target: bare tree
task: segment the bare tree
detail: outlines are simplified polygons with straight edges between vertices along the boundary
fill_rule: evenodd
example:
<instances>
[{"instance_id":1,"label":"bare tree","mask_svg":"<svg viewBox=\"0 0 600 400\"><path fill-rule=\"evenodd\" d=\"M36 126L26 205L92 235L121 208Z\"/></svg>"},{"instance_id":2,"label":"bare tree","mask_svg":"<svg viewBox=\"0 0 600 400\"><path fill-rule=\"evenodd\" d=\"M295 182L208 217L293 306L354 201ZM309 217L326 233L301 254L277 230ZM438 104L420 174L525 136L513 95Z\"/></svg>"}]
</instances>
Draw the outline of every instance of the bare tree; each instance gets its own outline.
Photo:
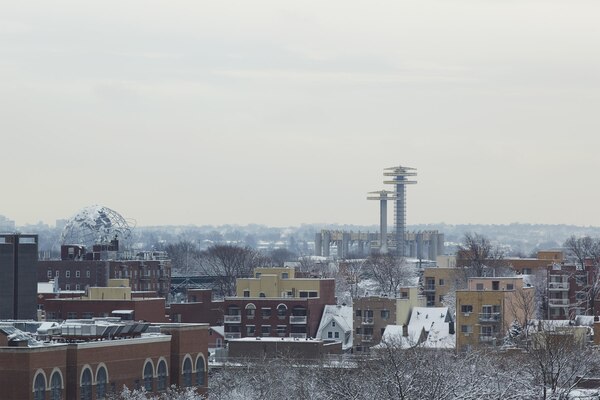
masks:
<instances>
[{"instance_id":1,"label":"bare tree","mask_svg":"<svg viewBox=\"0 0 600 400\"><path fill-rule=\"evenodd\" d=\"M462 262L468 277L480 277L485 276L486 269L491 268L501 268L506 266L502 250L495 246L493 246L488 238L479 234L468 233L464 235L463 244L459 246L459 258Z\"/></svg>"},{"instance_id":2,"label":"bare tree","mask_svg":"<svg viewBox=\"0 0 600 400\"><path fill-rule=\"evenodd\" d=\"M209 248L202 253L200 266L203 274L215 277L214 283L220 296L232 296L236 294L236 279L246 277L252 276L253 268L263 265L265 259L256 251L248 247L241 247L229 245L216 245Z\"/></svg>"},{"instance_id":3,"label":"bare tree","mask_svg":"<svg viewBox=\"0 0 600 400\"><path fill-rule=\"evenodd\" d=\"M191 241L185 240L172 244L166 245L166 250L169 257L171 259L173 272L178 275L186 276L198 273L200 262L199 260L201 253L198 249L197 245Z\"/></svg>"},{"instance_id":4,"label":"bare tree","mask_svg":"<svg viewBox=\"0 0 600 400\"><path fill-rule=\"evenodd\" d=\"M600 239L592 238L588 236L578 238L572 236L566 240L564 245L568 252L568 254L576 263L577 269L588 272L587 266L590 265L592 269L591 273L587 277L587 282L585 286L586 294L586 314L593 315L595 311L595 302L600 294Z\"/></svg>"},{"instance_id":5,"label":"bare tree","mask_svg":"<svg viewBox=\"0 0 600 400\"><path fill-rule=\"evenodd\" d=\"M398 289L402 286L407 286L414 285L417 274L415 267L408 264L404 258L396 256L392 254L387 253L385 254L375 254L370 256L365 263L365 268L369 275L379 284L381 291L395 297L398 295Z\"/></svg>"}]
</instances>

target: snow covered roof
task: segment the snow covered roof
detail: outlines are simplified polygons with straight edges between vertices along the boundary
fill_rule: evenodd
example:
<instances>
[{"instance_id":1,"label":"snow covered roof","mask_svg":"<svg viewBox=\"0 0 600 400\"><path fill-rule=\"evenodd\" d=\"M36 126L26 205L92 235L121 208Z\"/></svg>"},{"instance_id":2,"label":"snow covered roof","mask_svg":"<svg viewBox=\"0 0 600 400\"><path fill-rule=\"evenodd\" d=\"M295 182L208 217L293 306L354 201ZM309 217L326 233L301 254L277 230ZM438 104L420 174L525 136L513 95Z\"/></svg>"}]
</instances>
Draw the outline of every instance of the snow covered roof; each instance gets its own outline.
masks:
<instances>
[{"instance_id":1,"label":"snow covered roof","mask_svg":"<svg viewBox=\"0 0 600 400\"><path fill-rule=\"evenodd\" d=\"M329 325L332 320L336 322L340 329L349 334L349 341L342 341L343 349L352 348L353 313L353 309L351 306L337 305L325 305L322 318L317 333L316 337L322 337L323 331Z\"/></svg>"},{"instance_id":2,"label":"snow covered roof","mask_svg":"<svg viewBox=\"0 0 600 400\"><path fill-rule=\"evenodd\" d=\"M215 332L221 336L225 337L224 326L211 326L210 328Z\"/></svg>"},{"instance_id":3,"label":"snow covered roof","mask_svg":"<svg viewBox=\"0 0 600 400\"><path fill-rule=\"evenodd\" d=\"M452 320L447 307L414 307L407 328L408 332L408 336L403 336L403 327L400 325L388 325L385 330L382 339L382 343L396 344L407 347L419 346L429 348L444 348L448 349L455 348L455 335L450 333L450 324Z\"/></svg>"}]
</instances>

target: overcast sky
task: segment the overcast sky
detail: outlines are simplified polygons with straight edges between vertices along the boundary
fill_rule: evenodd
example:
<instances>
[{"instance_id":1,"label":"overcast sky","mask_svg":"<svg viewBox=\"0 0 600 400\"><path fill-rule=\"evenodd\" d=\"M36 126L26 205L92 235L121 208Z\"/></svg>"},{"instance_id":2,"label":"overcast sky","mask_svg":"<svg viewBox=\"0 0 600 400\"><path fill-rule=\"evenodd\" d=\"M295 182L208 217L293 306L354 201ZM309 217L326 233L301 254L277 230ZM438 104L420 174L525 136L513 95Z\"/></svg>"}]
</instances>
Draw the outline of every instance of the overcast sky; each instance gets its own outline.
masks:
<instances>
[{"instance_id":1,"label":"overcast sky","mask_svg":"<svg viewBox=\"0 0 600 400\"><path fill-rule=\"evenodd\" d=\"M383 168L402 165L418 168L418 183L407 190L407 223L562 223L600 226L600 3L596 1L515 0L271 1L119 1L85 2L79 1L3 1L0 5L0 160L3 169L0 196L0 213L21 224L68 218L87 205L102 204L143 225L174 224L262 224L281 226L314 223L378 224L378 203L366 200L366 192L383 189Z\"/></svg>"}]
</instances>

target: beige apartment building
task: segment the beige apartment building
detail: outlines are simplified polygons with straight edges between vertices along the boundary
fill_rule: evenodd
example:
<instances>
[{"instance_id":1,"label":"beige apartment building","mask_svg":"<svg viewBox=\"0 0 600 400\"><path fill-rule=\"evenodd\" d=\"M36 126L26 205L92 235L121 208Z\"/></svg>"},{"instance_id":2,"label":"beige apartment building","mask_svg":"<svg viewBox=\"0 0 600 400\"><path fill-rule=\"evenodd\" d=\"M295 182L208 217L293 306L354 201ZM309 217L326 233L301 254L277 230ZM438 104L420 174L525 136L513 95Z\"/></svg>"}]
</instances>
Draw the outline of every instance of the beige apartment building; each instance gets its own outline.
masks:
<instances>
[{"instance_id":1,"label":"beige apartment building","mask_svg":"<svg viewBox=\"0 0 600 400\"><path fill-rule=\"evenodd\" d=\"M404 325L408 323L413 307L425 307L425 297L421 296L417 287L407 287L399 289L400 296L395 298L376 296L362 297L353 299L353 307L354 311L353 326L355 327L353 339L354 351L358 353L368 351L370 347L379 344L387 325Z\"/></svg>"},{"instance_id":2,"label":"beige apartment building","mask_svg":"<svg viewBox=\"0 0 600 400\"><path fill-rule=\"evenodd\" d=\"M460 282L464 282L465 277L465 273L463 269L455 268L440 268L434 267L432 268L425 268L423 274L423 290L427 307L440 307L444 306L443 299L449 292L452 293L456 290L462 288Z\"/></svg>"},{"instance_id":3,"label":"beige apartment building","mask_svg":"<svg viewBox=\"0 0 600 400\"><path fill-rule=\"evenodd\" d=\"M534 288L524 285L522 277L498 277L492 278L484 277L482 278L469 278L467 290L457 290L456 298L457 351L465 351L483 345L500 345L512 323L516 320L523 326L524 320L533 318L534 302Z\"/></svg>"},{"instance_id":4,"label":"beige apartment building","mask_svg":"<svg viewBox=\"0 0 600 400\"><path fill-rule=\"evenodd\" d=\"M295 278L295 268L278 267L280 268L268 268L255 268L253 278L238 278L236 281L236 293L237 297L254 297L258 298L262 297L273 298L314 298L328 296L322 291L330 291L334 290L335 279L301 278Z\"/></svg>"}]
</instances>

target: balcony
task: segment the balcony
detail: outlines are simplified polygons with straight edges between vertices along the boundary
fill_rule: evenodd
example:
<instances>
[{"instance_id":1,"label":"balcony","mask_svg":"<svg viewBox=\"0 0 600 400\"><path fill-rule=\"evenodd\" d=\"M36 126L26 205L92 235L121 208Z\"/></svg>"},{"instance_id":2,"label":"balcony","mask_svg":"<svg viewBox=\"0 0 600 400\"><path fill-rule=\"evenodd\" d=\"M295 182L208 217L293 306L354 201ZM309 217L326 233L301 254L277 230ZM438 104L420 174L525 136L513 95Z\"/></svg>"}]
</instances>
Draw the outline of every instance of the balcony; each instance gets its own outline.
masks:
<instances>
[{"instance_id":1,"label":"balcony","mask_svg":"<svg viewBox=\"0 0 600 400\"><path fill-rule=\"evenodd\" d=\"M361 341L364 342L372 342L373 338L373 336L368 334L363 334L361 338Z\"/></svg>"},{"instance_id":2,"label":"balcony","mask_svg":"<svg viewBox=\"0 0 600 400\"><path fill-rule=\"evenodd\" d=\"M225 332L225 339L237 339L241 338L241 333L239 332Z\"/></svg>"},{"instance_id":3,"label":"balcony","mask_svg":"<svg viewBox=\"0 0 600 400\"><path fill-rule=\"evenodd\" d=\"M426 284L424 287L424 291L427 292L434 292L435 290L435 284Z\"/></svg>"},{"instance_id":4,"label":"balcony","mask_svg":"<svg viewBox=\"0 0 600 400\"><path fill-rule=\"evenodd\" d=\"M305 333L290 333L290 337L293 338L298 338L303 339L307 337L307 334Z\"/></svg>"},{"instance_id":5,"label":"balcony","mask_svg":"<svg viewBox=\"0 0 600 400\"><path fill-rule=\"evenodd\" d=\"M489 335L480 335L479 340L480 342L485 343L490 343L495 342L497 338L495 336Z\"/></svg>"},{"instance_id":6,"label":"balcony","mask_svg":"<svg viewBox=\"0 0 600 400\"><path fill-rule=\"evenodd\" d=\"M373 325L374 323L374 318L372 317L363 317L362 320L362 325Z\"/></svg>"},{"instance_id":7,"label":"balcony","mask_svg":"<svg viewBox=\"0 0 600 400\"><path fill-rule=\"evenodd\" d=\"M291 317L290 315L290 324L306 324L307 322L307 316L296 316L292 315Z\"/></svg>"},{"instance_id":8,"label":"balcony","mask_svg":"<svg viewBox=\"0 0 600 400\"><path fill-rule=\"evenodd\" d=\"M224 318L224 323L227 324L227 323L232 324L240 324L241 322L241 315L225 315Z\"/></svg>"},{"instance_id":9,"label":"balcony","mask_svg":"<svg viewBox=\"0 0 600 400\"><path fill-rule=\"evenodd\" d=\"M558 299L556 298L549 298L548 301L549 306L552 307L568 307L569 305L569 299L563 298Z\"/></svg>"},{"instance_id":10,"label":"balcony","mask_svg":"<svg viewBox=\"0 0 600 400\"><path fill-rule=\"evenodd\" d=\"M549 291L568 291L569 289L569 283L565 282L550 282L548 287Z\"/></svg>"},{"instance_id":11,"label":"balcony","mask_svg":"<svg viewBox=\"0 0 600 400\"><path fill-rule=\"evenodd\" d=\"M479 322L495 323L500 322L500 318L501 318L499 311L498 313L479 313Z\"/></svg>"}]
</instances>

